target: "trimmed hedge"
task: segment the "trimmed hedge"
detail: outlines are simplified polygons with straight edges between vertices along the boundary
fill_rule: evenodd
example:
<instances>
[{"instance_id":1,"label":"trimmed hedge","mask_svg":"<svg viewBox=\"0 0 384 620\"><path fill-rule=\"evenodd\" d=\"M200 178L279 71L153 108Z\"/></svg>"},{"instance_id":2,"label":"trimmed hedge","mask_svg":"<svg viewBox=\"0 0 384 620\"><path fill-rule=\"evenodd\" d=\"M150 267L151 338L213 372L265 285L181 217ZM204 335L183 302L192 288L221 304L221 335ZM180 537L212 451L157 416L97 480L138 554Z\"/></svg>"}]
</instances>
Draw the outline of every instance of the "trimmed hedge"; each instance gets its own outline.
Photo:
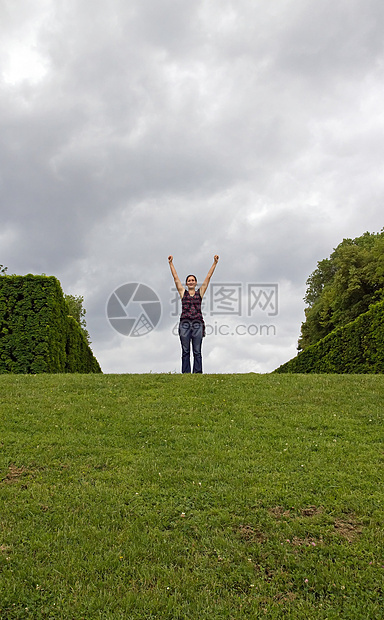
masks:
<instances>
[{"instance_id":1,"label":"trimmed hedge","mask_svg":"<svg viewBox=\"0 0 384 620\"><path fill-rule=\"evenodd\" d=\"M65 372L74 373L96 373L101 372L100 367L90 348L86 338L77 321L72 317L68 315L67 321L66 361Z\"/></svg>"},{"instance_id":2,"label":"trimmed hedge","mask_svg":"<svg viewBox=\"0 0 384 620\"><path fill-rule=\"evenodd\" d=\"M20 373L24 374L78 372L101 372L100 367L92 352L80 327L73 318L67 316L67 307L59 281L53 276L36 276L31 274L26 276L0 276L0 373Z\"/></svg>"},{"instance_id":3,"label":"trimmed hedge","mask_svg":"<svg viewBox=\"0 0 384 620\"><path fill-rule=\"evenodd\" d=\"M352 322L343 327L338 328L315 344L308 347L294 358L282 365L273 372L278 373L313 373L364 374L384 372L384 300L373 305L366 313L362 314Z\"/></svg>"}]
</instances>

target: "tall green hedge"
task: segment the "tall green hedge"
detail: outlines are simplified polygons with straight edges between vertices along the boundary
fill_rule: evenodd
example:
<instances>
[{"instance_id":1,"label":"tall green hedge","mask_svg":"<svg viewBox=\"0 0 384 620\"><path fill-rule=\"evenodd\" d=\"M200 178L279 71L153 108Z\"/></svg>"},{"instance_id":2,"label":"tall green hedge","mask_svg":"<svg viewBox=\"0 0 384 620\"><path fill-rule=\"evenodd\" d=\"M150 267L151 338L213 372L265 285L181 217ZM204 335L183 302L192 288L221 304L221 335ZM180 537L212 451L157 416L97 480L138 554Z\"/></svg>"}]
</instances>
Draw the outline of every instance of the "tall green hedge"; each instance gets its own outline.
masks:
<instances>
[{"instance_id":1,"label":"tall green hedge","mask_svg":"<svg viewBox=\"0 0 384 620\"><path fill-rule=\"evenodd\" d=\"M362 314L352 322L343 327L336 329L314 345L309 346L295 357L275 370L276 373L336 373L340 374L353 373L359 373L363 374L384 372L384 300L373 305L366 313Z\"/></svg>"},{"instance_id":2,"label":"tall green hedge","mask_svg":"<svg viewBox=\"0 0 384 620\"><path fill-rule=\"evenodd\" d=\"M79 325L72 318L67 316L67 308L60 284L55 277L29 275L25 276L0 276L0 373L27 373L102 372L91 351Z\"/></svg>"},{"instance_id":3,"label":"tall green hedge","mask_svg":"<svg viewBox=\"0 0 384 620\"><path fill-rule=\"evenodd\" d=\"M89 346L86 338L77 321L72 317L68 315L67 321L66 361L65 372L94 373L101 372L100 367Z\"/></svg>"}]
</instances>

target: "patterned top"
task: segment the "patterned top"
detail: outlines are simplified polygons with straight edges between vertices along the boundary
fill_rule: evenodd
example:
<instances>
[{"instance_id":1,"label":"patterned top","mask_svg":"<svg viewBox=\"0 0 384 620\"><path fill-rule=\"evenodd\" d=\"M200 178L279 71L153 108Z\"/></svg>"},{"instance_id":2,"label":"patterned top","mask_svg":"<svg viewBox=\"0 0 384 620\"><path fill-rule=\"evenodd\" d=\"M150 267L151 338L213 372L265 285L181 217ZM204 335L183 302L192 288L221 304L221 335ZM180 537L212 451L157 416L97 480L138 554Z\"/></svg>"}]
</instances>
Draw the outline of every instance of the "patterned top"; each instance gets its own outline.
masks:
<instances>
[{"instance_id":1,"label":"patterned top","mask_svg":"<svg viewBox=\"0 0 384 620\"><path fill-rule=\"evenodd\" d=\"M205 327L203 318L201 310L202 299L200 293L199 288L192 297L186 290L182 298L182 312L180 318L180 320L198 321L203 323L203 327Z\"/></svg>"}]
</instances>

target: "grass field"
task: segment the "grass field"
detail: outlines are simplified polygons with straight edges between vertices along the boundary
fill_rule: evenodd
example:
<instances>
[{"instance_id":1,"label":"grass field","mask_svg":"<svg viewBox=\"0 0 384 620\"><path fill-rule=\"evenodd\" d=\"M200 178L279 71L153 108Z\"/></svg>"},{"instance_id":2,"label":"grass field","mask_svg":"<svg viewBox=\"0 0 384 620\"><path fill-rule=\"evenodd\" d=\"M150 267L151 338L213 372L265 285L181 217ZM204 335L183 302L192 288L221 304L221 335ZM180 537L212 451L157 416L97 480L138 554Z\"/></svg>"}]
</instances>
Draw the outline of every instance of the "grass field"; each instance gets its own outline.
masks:
<instances>
[{"instance_id":1,"label":"grass field","mask_svg":"<svg viewBox=\"0 0 384 620\"><path fill-rule=\"evenodd\" d=\"M373 375L76 375L0 376L0 509L0 619L179 619L198 620L264 618L372 620L384 618L383 487L383 426L384 376Z\"/></svg>"}]
</instances>

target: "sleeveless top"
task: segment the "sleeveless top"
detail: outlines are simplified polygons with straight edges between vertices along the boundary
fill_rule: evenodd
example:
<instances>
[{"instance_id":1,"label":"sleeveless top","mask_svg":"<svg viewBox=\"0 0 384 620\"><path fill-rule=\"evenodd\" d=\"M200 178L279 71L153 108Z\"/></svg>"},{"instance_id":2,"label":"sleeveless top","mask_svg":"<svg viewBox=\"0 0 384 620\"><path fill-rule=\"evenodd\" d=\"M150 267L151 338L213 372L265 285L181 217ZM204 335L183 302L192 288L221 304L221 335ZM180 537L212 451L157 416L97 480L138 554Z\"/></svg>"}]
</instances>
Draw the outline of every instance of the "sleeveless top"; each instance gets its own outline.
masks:
<instances>
[{"instance_id":1,"label":"sleeveless top","mask_svg":"<svg viewBox=\"0 0 384 620\"><path fill-rule=\"evenodd\" d=\"M197 321L203 323L203 331L205 334L205 326L203 316L201 310L202 299L200 293L199 289L195 292L195 296L191 296L187 290L185 292L182 298L182 310L180 318L180 321L186 320L191 321Z\"/></svg>"}]
</instances>

